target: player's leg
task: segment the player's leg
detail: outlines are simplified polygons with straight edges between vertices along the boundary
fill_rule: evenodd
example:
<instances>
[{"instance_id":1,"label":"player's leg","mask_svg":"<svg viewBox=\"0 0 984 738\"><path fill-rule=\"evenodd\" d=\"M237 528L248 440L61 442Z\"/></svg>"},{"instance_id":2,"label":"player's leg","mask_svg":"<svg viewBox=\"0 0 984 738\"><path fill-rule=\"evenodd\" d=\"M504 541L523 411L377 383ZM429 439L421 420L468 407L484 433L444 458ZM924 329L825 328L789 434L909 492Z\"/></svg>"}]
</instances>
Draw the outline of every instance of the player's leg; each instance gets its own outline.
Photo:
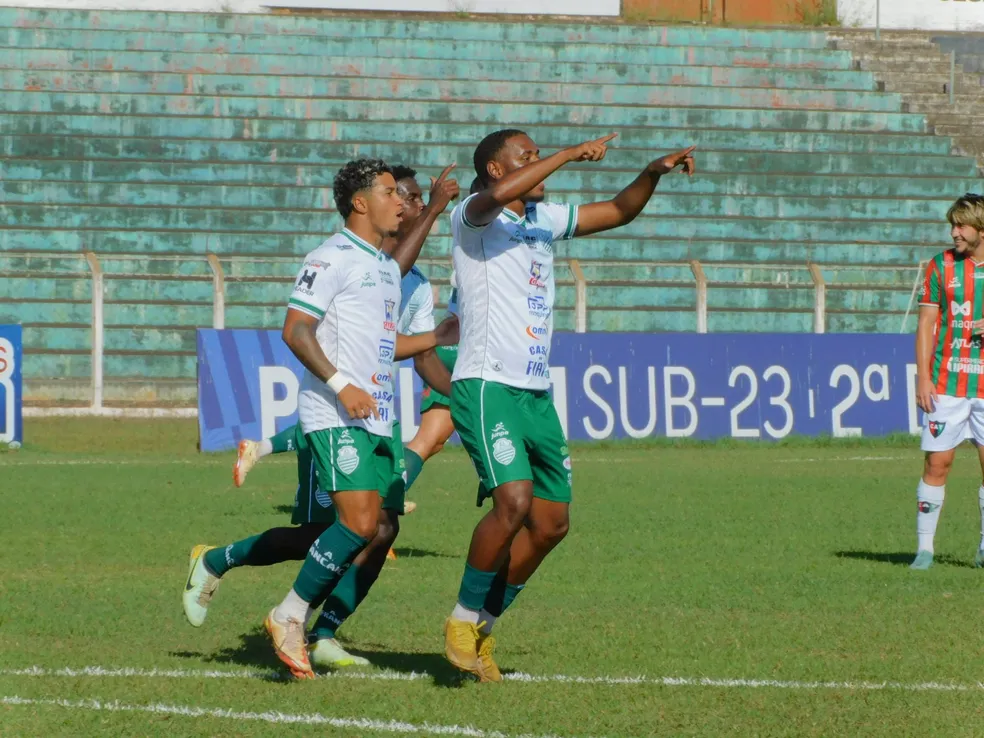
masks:
<instances>
[{"instance_id":1,"label":"player's leg","mask_svg":"<svg viewBox=\"0 0 984 738\"><path fill-rule=\"evenodd\" d=\"M393 428L393 437L390 443L379 447L380 469L386 471L378 481L381 500L379 523L376 534L354 561L328 597L310 635L312 663L323 666L367 665L367 660L347 653L335 639L336 632L362 602L377 579L386 561L387 553L395 542L400 530L399 516L403 514L405 497L404 466L399 422Z\"/></svg>"},{"instance_id":2,"label":"player's leg","mask_svg":"<svg viewBox=\"0 0 984 738\"><path fill-rule=\"evenodd\" d=\"M421 424L413 439L406 445L405 454L407 469L407 479L406 486L407 492L412 487L424 464L428 459L440 452L454 431L450 410L450 398L429 387L425 387L421 397ZM457 347L438 347L435 352L447 369L453 373L457 355ZM407 513L412 511L408 502Z\"/></svg>"},{"instance_id":3,"label":"player's leg","mask_svg":"<svg viewBox=\"0 0 984 738\"><path fill-rule=\"evenodd\" d=\"M934 412L926 415L921 445L925 455L923 474L917 489L917 554L910 568L917 570L926 570L933 564L935 535L945 495L945 484L955 456L955 448L965 439L971 410L970 400L941 395L937 398Z\"/></svg>"},{"instance_id":4,"label":"player's leg","mask_svg":"<svg viewBox=\"0 0 984 738\"><path fill-rule=\"evenodd\" d=\"M488 681L478 655L480 614L497 573L504 563L513 540L528 515L533 497L533 477L526 451L525 430L520 408L524 391L481 380L461 380L453 384L452 410L455 426L483 484L492 491L493 507L482 519L474 530L455 608L445 624L446 655L453 665Z\"/></svg>"},{"instance_id":5,"label":"player's leg","mask_svg":"<svg viewBox=\"0 0 984 738\"><path fill-rule=\"evenodd\" d=\"M976 446L982 470L982 477L984 477L984 399L973 398L971 402L971 414L969 424L971 436ZM975 556L975 568L984 568L984 482L978 492L981 517L981 528L982 534L981 541Z\"/></svg>"},{"instance_id":6,"label":"player's leg","mask_svg":"<svg viewBox=\"0 0 984 738\"><path fill-rule=\"evenodd\" d=\"M237 487L242 486L249 472L260 459L267 455L297 450L295 440L300 434L299 425L293 425L276 434L270 438L260 441L244 440L239 443L236 463L233 470L233 480Z\"/></svg>"},{"instance_id":7,"label":"player's leg","mask_svg":"<svg viewBox=\"0 0 984 738\"><path fill-rule=\"evenodd\" d=\"M376 449L383 439L356 428L316 431L306 437L315 459L322 487L329 487L337 521L326 529L313 543L291 589L283 601L268 614L265 624L278 656L298 679L314 676L307 656L305 628L313 609L321 604L344 574L352 561L377 532L380 503L377 485L378 480Z\"/></svg>"},{"instance_id":8,"label":"player's leg","mask_svg":"<svg viewBox=\"0 0 984 738\"><path fill-rule=\"evenodd\" d=\"M547 556L567 535L570 523L569 509L572 498L572 466L566 440L552 401L547 393L530 393L526 399L525 417L527 424L526 438L530 446L529 456L532 469L534 497L523 527L514 538L506 561L498 573L486 600L479 619L483 624L480 629L479 656L487 673L499 674L493 658L495 642L490 634L496 621L512 603Z\"/></svg>"},{"instance_id":9,"label":"player's leg","mask_svg":"<svg viewBox=\"0 0 984 738\"><path fill-rule=\"evenodd\" d=\"M278 527L224 546L214 547L199 545L192 548L188 576L183 593L183 607L187 618L192 625L198 627L205 621L210 603L224 576L229 570L242 566L267 566L288 561L304 560L312 543L324 529L334 521L334 512L329 495L318 488L318 479L313 458L306 444L291 444L297 451L298 483L292 516L293 527Z\"/></svg>"}]
</instances>

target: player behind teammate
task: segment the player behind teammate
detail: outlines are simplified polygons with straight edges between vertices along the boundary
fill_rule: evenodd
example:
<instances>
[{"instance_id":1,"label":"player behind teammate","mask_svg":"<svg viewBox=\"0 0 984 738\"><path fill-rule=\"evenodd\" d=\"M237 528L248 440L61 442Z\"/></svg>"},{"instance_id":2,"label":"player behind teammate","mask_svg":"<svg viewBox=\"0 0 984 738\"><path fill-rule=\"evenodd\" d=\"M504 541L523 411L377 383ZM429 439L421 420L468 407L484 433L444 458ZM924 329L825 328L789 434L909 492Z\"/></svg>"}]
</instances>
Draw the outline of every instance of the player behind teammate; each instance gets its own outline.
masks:
<instances>
[{"instance_id":1,"label":"player behind teammate","mask_svg":"<svg viewBox=\"0 0 984 738\"><path fill-rule=\"evenodd\" d=\"M402 510L404 489L402 445L393 439L393 361L436 346L434 333L416 337L397 335L401 272L395 261L379 249L385 239L398 235L403 208L390 167L380 161L363 160L346 166L336 179L334 198L347 227L306 257L290 300L283 332L284 341L306 369L297 402L299 419L318 469L320 483L330 494L337 518L315 541L285 599L270 611L264 623L278 656L298 679L313 677L306 648L305 626L314 609L324 602L356 557L375 538L384 509ZM420 218L410 231L427 230ZM436 342L454 342L449 334Z\"/></svg>"},{"instance_id":2,"label":"player behind teammate","mask_svg":"<svg viewBox=\"0 0 984 738\"><path fill-rule=\"evenodd\" d=\"M266 566L293 560L304 560L311 545L321 532L336 520L329 494L320 486L316 467L300 425L296 424L263 441L242 441L233 474L234 482L240 487L257 460L267 453L297 452L298 483L292 513L293 527L277 527L218 548L201 544L192 548L188 576L182 597L185 614L191 625L200 626L206 618L209 606L225 574L232 569L243 566ZM388 253L401 250L400 272L409 272L424 239L437 217L457 194L457 183L447 176L453 167L448 167L432 185L428 206L422 209L419 195L414 202L406 202L398 240L388 239L383 248ZM446 385L450 375L431 350L415 358L415 366L420 374L435 384ZM324 638L319 650L320 662L339 666L361 663L365 660L347 654L333 641ZM418 293L401 304L400 323L409 327L422 304ZM396 533L383 525L383 536ZM391 501L394 508L398 500L394 496Z\"/></svg>"},{"instance_id":3,"label":"player behind teammate","mask_svg":"<svg viewBox=\"0 0 984 738\"><path fill-rule=\"evenodd\" d=\"M920 304L916 340L917 379L917 404L926 414L921 446L925 454L923 473L917 489L917 554L910 568L923 571L932 565L934 556L934 538L944 498L946 481L955 456L955 448L970 434L976 443L984 472L984 360L981 335L984 325L984 195L966 194L955 202L947 212L954 247L937 255L927 268L919 299ZM975 566L984 568L984 489L983 485L978 492L982 519L982 540L975 558Z\"/></svg>"},{"instance_id":4,"label":"player behind teammate","mask_svg":"<svg viewBox=\"0 0 984 738\"><path fill-rule=\"evenodd\" d=\"M555 242L627 225L641 213L662 176L681 166L688 175L694 173L693 147L652 161L631 184L609 201L579 206L544 203L545 179L567 163L602 160L613 135L565 149L541 160L537 145L521 130L501 130L487 136L476 148L473 164L486 187L457 206L452 213L453 263L458 286L458 309L461 322L459 352L452 381L451 414L459 435L494 503L474 530L456 605L445 624L445 653L451 664L486 681L502 681L493 657L492 625L568 530L572 477L567 443L548 390L548 362L553 323L554 284L553 265Z\"/></svg>"},{"instance_id":5,"label":"player behind teammate","mask_svg":"<svg viewBox=\"0 0 984 738\"><path fill-rule=\"evenodd\" d=\"M421 422L417 432L412 440L406 445L407 475L407 485L409 489L427 461L441 451L454 431L450 410L450 397L427 384L422 392L420 407ZM453 373L458 351L458 346L436 347L435 353L449 371ZM456 280L452 271L451 284L452 294L449 300L449 310L456 301ZM470 194L474 194L482 188L481 181L476 177L470 186Z\"/></svg>"}]
</instances>

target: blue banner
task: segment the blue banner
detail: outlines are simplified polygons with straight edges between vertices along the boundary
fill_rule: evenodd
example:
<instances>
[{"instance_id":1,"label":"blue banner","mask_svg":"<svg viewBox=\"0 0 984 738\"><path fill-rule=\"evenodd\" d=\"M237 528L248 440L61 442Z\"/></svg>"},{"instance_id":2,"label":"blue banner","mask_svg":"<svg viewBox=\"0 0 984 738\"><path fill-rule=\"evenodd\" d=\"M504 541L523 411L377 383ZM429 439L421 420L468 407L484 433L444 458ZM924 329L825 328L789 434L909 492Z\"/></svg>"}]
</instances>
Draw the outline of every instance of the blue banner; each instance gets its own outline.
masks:
<instances>
[{"instance_id":1,"label":"blue banner","mask_svg":"<svg viewBox=\"0 0 984 738\"><path fill-rule=\"evenodd\" d=\"M22 331L20 325L0 325L0 442L19 444L23 442L22 410Z\"/></svg>"},{"instance_id":2,"label":"blue banner","mask_svg":"<svg viewBox=\"0 0 984 738\"><path fill-rule=\"evenodd\" d=\"M554 401L569 439L594 440L661 436L706 439L724 437L775 440L791 435L875 436L896 432L918 432L923 418L915 405L914 337L908 335L722 334L641 334L597 333L554 335L550 371ZM262 439L296 421L296 407L301 367L275 331L235 330L200 330L198 335L199 415L202 451L233 448L241 438ZM421 382L407 361L398 375L397 405L406 441L416 433Z\"/></svg>"}]
</instances>

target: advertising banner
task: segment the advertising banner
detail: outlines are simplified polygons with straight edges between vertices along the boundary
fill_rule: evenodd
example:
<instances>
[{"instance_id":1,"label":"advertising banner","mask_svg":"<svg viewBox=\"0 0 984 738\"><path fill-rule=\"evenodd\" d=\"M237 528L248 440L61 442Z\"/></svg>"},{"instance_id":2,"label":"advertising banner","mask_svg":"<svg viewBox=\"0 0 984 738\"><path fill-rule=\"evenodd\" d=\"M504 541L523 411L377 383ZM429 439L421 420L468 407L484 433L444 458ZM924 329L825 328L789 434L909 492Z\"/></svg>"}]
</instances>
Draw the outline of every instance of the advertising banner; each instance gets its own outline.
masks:
<instances>
[{"instance_id":1,"label":"advertising banner","mask_svg":"<svg viewBox=\"0 0 984 738\"><path fill-rule=\"evenodd\" d=\"M22 410L22 331L20 325L0 325L0 443L23 443Z\"/></svg>"}]
</instances>

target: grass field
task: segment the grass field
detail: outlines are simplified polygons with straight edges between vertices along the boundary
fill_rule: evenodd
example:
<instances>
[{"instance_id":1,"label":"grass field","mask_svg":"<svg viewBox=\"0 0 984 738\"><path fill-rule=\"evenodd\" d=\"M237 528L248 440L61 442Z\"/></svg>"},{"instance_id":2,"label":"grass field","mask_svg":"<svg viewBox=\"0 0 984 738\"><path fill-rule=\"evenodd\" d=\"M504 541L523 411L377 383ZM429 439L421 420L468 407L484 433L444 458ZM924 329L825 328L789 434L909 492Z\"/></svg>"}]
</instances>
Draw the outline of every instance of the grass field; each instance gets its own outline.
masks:
<instances>
[{"instance_id":1,"label":"grass field","mask_svg":"<svg viewBox=\"0 0 984 738\"><path fill-rule=\"evenodd\" d=\"M0 735L253 736L305 730L318 735L605 736L696 735L976 735L984 717L981 614L984 573L971 567L979 535L977 456L969 449L959 455L937 541L938 564L927 573L909 572L920 453L911 443L793 444L786 447L672 447L664 444L575 448L575 501L571 534L497 626L499 664L512 673L501 686L460 683L442 659L441 624L454 602L468 538L479 513L474 506L474 474L460 450L450 450L428 465L412 494L421 508L405 521L396 562L389 562L370 598L340 634L375 667L302 683L287 682L260 629L263 616L287 591L298 565L232 571L218 593L205 626L197 630L186 624L179 604L190 546L223 543L285 522L294 487L292 457L265 459L239 491L230 484L231 455L197 454L194 421L28 420L26 448L0 454Z\"/></svg>"}]
</instances>

